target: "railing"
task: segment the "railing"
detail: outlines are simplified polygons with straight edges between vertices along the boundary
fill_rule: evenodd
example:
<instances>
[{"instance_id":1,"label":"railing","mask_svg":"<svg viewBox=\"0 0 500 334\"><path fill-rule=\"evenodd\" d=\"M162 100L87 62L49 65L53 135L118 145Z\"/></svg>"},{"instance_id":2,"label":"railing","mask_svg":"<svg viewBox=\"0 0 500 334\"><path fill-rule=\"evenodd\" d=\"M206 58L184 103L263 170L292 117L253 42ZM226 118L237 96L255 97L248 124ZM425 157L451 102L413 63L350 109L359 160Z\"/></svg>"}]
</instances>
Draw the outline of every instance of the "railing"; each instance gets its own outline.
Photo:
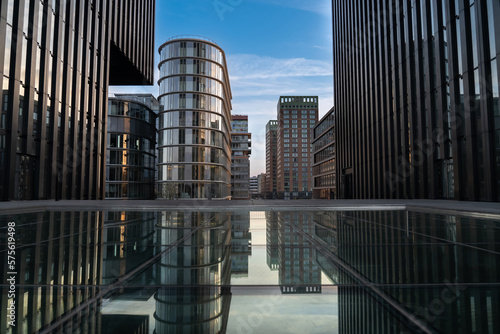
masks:
<instances>
[{"instance_id":1,"label":"railing","mask_svg":"<svg viewBox=\"0 0 500 334\"><path fill-rule=\"evenodd\" d=\"M167 42L170 41L178 39L198 39L210 42L214 44L218 45L215 41L211 39L204 36L192 34L185 34L181 35L177 35L167 39Z\"/></svg>"}]
</instances>

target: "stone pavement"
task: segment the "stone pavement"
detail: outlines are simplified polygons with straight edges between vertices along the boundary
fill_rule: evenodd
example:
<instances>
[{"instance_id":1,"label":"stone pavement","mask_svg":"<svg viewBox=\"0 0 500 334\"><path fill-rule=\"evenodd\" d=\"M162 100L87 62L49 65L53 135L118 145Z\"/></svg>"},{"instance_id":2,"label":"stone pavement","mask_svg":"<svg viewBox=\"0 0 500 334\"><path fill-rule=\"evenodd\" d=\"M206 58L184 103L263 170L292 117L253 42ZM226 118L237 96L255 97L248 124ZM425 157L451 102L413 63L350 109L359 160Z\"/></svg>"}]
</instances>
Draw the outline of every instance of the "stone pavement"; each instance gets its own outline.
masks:
<instances>
[{"instance_id":1,"label":"stone pavement","mask_svg":"<svg viewBox=\"0 0 500 334\"><path fill-rule=\"evenodd\" d=\"M441 200L240 200L229 201L213 200L178 200L174 201L164 200L63 200L59 201L49 200L41 200L37 201L20 201L0 202L0 214L4 214L28 212L37 212L47 210L73 211L78 210L94 210L98 211L113 210L153 211L160 210L194 210L199 211L226 210L230 211L237 210L266 211L291 210L326 210L330 211L339 210L386 210L437 211L452 214L457 212L487 215L500 215L500 203Z\"/></svg>"}]
</instances>

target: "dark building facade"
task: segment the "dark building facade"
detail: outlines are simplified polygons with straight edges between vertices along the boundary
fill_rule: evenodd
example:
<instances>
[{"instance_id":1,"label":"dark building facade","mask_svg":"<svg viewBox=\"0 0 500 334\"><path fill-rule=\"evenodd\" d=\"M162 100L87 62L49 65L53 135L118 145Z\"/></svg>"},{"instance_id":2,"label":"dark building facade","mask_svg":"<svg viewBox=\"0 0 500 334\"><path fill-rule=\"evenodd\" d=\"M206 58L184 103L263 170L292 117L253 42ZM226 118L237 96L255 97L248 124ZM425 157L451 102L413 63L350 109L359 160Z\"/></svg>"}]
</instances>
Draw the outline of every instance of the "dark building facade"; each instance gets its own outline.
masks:
<instances>
[{"instance_id":1,"label":"dark building facade","mask_svg":"<svg viewBox=\"0 0 500 334\"><path fill-rule=\"evenodd\" d=\"M157 116L153 109L158 107L157 100L150 94L147 98L145 95L142 99L147 99L146 104L136 101L133 96L121 96L117 98L109 98L109 102L107 126L106 180L105 199L117 198L144 199L154 199L155 195L156 120Z\"/></svg>"},{"instance_id":2,"label":"dark building facade","mask_svg":"<svg viewBox=\"0 0 500 334\"><path fill-rule=\"evenodd\" d=\"M154 0L144 0L127 3L120 1L23 1L5 0L0 5L0 64L2 101L0 111L0 200L19 200L63 198L72 199L104 199L106 137L106 120L108 84L152 84L154 55Z\"/></svg>"},{"instance_id":3,"label":"dark building facade","mask_svg":"<svg viewBox=\"0 0 500 334\"><path fill-rule=\"evenodd\" d=\"M265 198L272 199L277 198L277 132L277 120L270 120L266 126L266 181Z\"/></svg>"},{"instance_id":4,"label":"dark building facade","mask_svg":"<svg viewBox=\"0 0 500 334\"><path fill-rule=\"evenodd\" d=\"M313 161L313 199L334 199L336 194L336 189L335 185L336 181L335 168L335 119L334 108L331 108L323 117L314 128L313 133L312 147Z\"/></svg>"},{"instance_id":5,"label":"dark building facade","mask_svg":"<svg viewBox=\"0 0 500 334\"><path fill-rule=\"evenodd\" d=\"M315 214L311 230L314 231L314 239L318 242L316 255L323 272L338 286L339 324L339 333L373 333L377 334L426 333L497 333L500 329L500 319L491 315L499 313L499 291L495 286L500 277L497 252L493 252L500 237L496 228L497 218L478 218L474 216L455 216L424 212L392 211L339 211Z\"/></svg>"},{"instance_id":6,"label":"dark building facade","mask_svg":"<svg viewBox=\"0 0 500 334\"><path fill-rule=\"evenodd\" d=\"M102 283L102 273L103 213L92 211L68 212L46 211L15 214L9 217L4 215L0 219L0 237L3 243L7 241L7 226L15 222L16 240L22 240L22 244L16 245L16 255L15 270L9 269L7 265L12 257L5 251L0 256L3 270L0 274L0 281L5 285L12 274L7 272L15 272L16 286L14 296L8 294L8 289L3 288L0 297L1 333L16 334L47 332L83 332L91 334L101 333L99 311L102 300L99 287ZM8 308L12 302L15 306L15 316L14 327L6 321L11 313ZM78 312L78 316L68 318L67 314Z\"/></svg>"},{"instance_id":7,"label":"dark building facade","mask_svg":"<svg viewBox=\"0 0 500 334\"><path fill-rule=\"evenodd\" d=\"M500 127L498 54L500 50L500 3L494 0L476 1L398 1L352 2L333 0L334 96L337 145L337 185L339 198L446 198L460 200L500 201Z\"/></svg>"},{"instance_id":8,"label":"dark building facade","mask_svg":"<svg viewBox=\"0 0 500 334\"><path fill-rule=\"evenodd\" d=\"M281 96L278 101L277 110L277 169L276 173L277 181L277 190L278 198L287 199L312 198L312 188L313 184L312 173L311 148L311 141L313 137L313 129L318 120L318 96Z\"/></svg>"},{"instance_id":9,"label":"dark building facade","mask_svg":"<svg viewBox=\"0 0 500 334\"><path fill-rule=\"evenodd\" d=\"M159 65L160 73L160 94L158 98L160 104L158 136L158 198L167 199L191 198L196 199L231 199L231 90L224 51L215 43L206 39L185 37L169 40L159 48L161 60Z\"/></svg>"}]
</instances>

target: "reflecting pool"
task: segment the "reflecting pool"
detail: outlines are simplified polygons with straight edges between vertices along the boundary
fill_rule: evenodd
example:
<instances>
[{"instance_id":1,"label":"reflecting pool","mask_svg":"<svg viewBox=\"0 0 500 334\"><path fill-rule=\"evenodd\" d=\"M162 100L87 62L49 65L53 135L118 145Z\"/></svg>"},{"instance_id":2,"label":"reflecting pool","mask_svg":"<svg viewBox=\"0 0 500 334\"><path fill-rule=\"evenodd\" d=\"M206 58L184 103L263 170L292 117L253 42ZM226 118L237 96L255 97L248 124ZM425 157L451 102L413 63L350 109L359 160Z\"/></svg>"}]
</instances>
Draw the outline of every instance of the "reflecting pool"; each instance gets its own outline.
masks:
<instances>
[{"instance_id":1,"label":"reflecting pool","mask_svg":"<svg viewBox=\"0 0 500 334\"><path fill-rule=\"evenodd\" d=\"M218 211L169 210L152 212L138 211L50 211L0 216L0 256L4 267L0 273L2 285L0 333L273 333L396 333L500 333L500 216L448 215L437 212L403 211L251 211L222 209Z\"/></svg>"}]
</instances>

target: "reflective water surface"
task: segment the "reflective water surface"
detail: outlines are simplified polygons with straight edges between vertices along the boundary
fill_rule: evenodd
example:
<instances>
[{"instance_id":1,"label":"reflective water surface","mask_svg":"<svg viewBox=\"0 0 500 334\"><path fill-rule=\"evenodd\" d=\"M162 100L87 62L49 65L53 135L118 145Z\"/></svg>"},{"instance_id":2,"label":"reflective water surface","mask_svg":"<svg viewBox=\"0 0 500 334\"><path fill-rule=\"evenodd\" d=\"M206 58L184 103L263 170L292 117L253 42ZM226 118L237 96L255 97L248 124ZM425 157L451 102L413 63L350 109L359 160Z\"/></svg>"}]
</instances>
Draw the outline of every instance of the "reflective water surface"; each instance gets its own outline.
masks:
<instances>
[{"instance_id":1,"label":"reflective water surface","mask_svg":"<svg viewBox=\"0 0 500 334\"><path fill-rule=\"evenodd\" d=\"M0 333L373 333L500 333L500 256L500 217L468 217L426 212L391 211L278 211L260 212L236 211L200 212L183 210L152 212L69 212L52 211L0 216L0 256L3 262ZM11 222L15 223L15 268L9 268L8 245ZM9 323L10 305L15 305L15 326ZM15 286L10 285L11 276L15 276Z\"/></svg>"}]
</instances>

